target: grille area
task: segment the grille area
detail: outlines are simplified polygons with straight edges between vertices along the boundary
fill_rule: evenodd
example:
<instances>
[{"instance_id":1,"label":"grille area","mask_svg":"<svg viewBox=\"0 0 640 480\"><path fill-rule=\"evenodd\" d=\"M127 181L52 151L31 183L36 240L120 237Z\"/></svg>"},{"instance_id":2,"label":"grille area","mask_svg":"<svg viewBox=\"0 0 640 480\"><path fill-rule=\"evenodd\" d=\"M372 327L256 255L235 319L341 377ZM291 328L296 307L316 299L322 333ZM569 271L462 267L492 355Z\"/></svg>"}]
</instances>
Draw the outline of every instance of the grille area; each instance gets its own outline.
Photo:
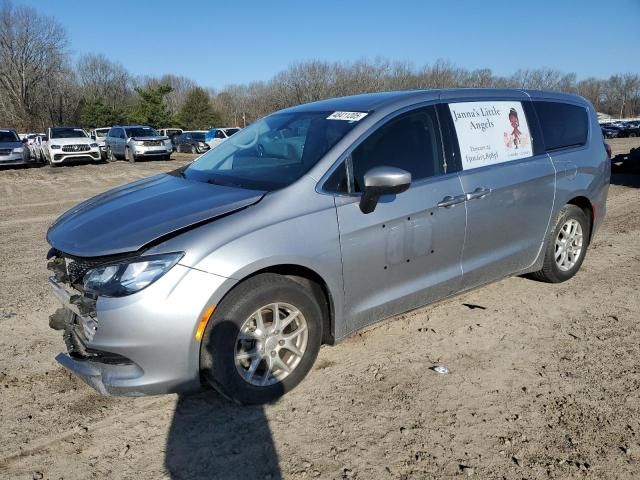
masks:
<instances>
[{"instance_id":1,"label":"grille area","mask_svg":"<svg viewBox=\"0 0 640 480\"><path fill-rule=\"evenodd\" d=\"M62 151L65 152L82 152L89 151L90 149L89 145L83 144L79 144L81 145L66 145L62 146Z\"/></svg>"},{"instance_id":2,"label":"grille area","mask_svg":"<svg viewBox=\"0 0 640 480\"><path fill-rule=\"evenodd\" d=\"M159 146L163 145L163 142L160 140L147 140L143 141L143 143L144 146Z\"/></svg>"},{"instance_id":3,"label":"grille area","mask_svg":"<svg viewBox=\"0 0 640 480\"><path fill-rule=\"evenodd\" d=\"M71 284L81 283L83 278L87 271L105 262L96 261L94 260L82 259L74 259L69 257L65 257L65 262L68 276Z\"/></svg>"}]
</instances>

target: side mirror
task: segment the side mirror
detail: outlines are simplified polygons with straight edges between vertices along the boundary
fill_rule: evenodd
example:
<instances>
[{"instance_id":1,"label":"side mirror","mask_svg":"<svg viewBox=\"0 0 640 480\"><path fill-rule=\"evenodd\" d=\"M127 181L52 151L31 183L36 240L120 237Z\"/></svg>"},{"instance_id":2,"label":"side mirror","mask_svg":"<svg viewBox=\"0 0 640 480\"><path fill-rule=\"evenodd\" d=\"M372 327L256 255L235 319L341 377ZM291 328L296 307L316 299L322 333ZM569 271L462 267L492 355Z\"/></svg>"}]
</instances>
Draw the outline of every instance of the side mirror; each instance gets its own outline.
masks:
<instances>
[{"instance_id":1,"label":"side mirror","mask_svg":"<svg viewBox=\"0 0 640 480\"><path fill-rule=\"evenodd\" d=\"M91 135L91 137L90 138L95 141L96 140L96 136L95 135Z\"/></svg>"},{"instance_id":2,"label":"side mirror","mask_svg":"<svg viewBox=\"0 0 640 480\"><path fill-rule=\"evenodd\" d=\"M411 174L408 172L399 168L384 166L379 166L371 169L365 173L364 178L365 190L360 202L360 209L365 214L373 212L377 205L380 197L386 195L390 195L402 193L408 189L411 183Z\"/></svg>"},{"instance_id":3,"label":"side mirror","mask_svg":"<svg viewBox=\"0 0 640 480\"><path fill-rule=\"evenodd\" d=\"M28 139L26 137L22 139L21 142L22 144L26 144L28 143Z\"/></svg>"}]
</instances>

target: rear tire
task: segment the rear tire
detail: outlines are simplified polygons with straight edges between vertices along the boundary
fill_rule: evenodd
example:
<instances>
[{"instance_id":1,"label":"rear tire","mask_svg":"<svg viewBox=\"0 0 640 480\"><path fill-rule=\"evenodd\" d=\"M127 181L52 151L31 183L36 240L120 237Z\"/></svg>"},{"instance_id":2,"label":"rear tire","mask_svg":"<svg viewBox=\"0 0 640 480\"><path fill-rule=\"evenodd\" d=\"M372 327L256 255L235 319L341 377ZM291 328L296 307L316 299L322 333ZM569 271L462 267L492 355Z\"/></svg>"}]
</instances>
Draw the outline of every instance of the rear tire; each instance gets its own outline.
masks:
<instances>
[{"instance_id":1,"label":"rear tire","mask_svg":"<svg viewBox=\"0 0 640 480\"><path fill-rule=\"evenodd\" d=\"M227 397L241 404L264 404L275 400L298 385L312 368L322 342L322 331L324 311L318 302L316 294L304 279L291 278L277 274L267 273L251 277L234 288L217 307L204 333L200 354L201 370L204 378L215 388Z\"/></svg>"},{"instance_id":2,"label":"rear tire","mask_svg":"<svg viewBox=\"0 0 640 480\"><path fill-rule=\"evenodd\" d=\"M530 275L534 279L550 283L559 283L570 279L578 272L585 257L591 231L591 222L583 210L575 205L567 204L561 210L554 226L547 238L545 250L545 256L542 269Z\"/></svg>"}]
</instances>

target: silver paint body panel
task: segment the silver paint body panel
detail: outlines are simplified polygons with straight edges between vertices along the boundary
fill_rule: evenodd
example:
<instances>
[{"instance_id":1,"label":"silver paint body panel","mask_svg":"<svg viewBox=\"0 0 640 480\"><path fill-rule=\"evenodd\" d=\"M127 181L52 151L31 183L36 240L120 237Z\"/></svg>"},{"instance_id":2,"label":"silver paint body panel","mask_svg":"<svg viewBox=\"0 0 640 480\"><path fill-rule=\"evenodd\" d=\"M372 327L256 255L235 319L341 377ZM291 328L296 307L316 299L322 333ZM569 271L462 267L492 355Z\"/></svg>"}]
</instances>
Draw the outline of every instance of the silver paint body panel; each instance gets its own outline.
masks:
<instances>
[{"instance_id":1,"label":"silver paint body panel","mask_svg":"<svg viewBox=\"0 0 640 480\"><path fill-rule=\"evenodd\" d=\"M264 194L233 196L247 208L225 210L230 213L156 243L143 235L131 242L145 255L181 251L186 252L180 263L147 289L125 298L99 298L97 305L99 328L91 347L122 354L136 363L143 375L123 377L103 366L89 368L65 356L62 363L104 392L132 395L175 391L197 387L199 375L199 344L194 337L199 319L208 306L216 304L241 280L259 271L284 265L308 268L324 281L331 302L333 338L337 341L366 325L494 280L541 268L545 238L562 206L576 197L585 197L594 206L594 232L604 218L610 170L593 107L578 96L534 91L468 89L383 93L329 100L288 109L299 110L366 111L370 112L304 176L286 188ZM438 103L482 99L526 101L537 99L554 99L583 106L589 110L590 133L587 145L477 169L457 172L414 182L406 192L381 199L374 212L365 216L358 208L359 196L324 192L324 180L355 146L392 117L416 107ZM466 196L483 186L491 193L448 207L437 207L445 196ZM73 225L73 212L62 218ZM59 243L70 242L61 230ZM89 204L81 214L92 216ZM93 243L94 255L100 255L98 245ZM162 233L154 230L155 239Z\"/></svg>"}]
</instances>

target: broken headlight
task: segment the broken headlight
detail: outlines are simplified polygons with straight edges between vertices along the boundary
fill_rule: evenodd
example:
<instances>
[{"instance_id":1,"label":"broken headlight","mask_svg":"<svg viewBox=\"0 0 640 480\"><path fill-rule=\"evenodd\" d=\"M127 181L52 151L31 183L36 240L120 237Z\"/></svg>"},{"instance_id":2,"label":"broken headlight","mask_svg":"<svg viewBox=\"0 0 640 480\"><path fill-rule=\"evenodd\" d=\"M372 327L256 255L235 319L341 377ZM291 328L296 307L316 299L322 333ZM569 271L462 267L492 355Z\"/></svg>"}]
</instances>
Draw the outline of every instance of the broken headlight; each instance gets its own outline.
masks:
<instances>
[{"instance_id":1,"label":"broken headlight","mask_svg":"<svg viewBox=\"0 0 640 480\"><path fill-rule=\"evenodd\" d=\"M87 271L83 278L84 290L94 292L101 296L112 297L119 297L132 294L143 289L158 279L172 268L182 257L183 252L140 257L136 257L121 263L103 265Z\"/></svg>"}]
</instances>

